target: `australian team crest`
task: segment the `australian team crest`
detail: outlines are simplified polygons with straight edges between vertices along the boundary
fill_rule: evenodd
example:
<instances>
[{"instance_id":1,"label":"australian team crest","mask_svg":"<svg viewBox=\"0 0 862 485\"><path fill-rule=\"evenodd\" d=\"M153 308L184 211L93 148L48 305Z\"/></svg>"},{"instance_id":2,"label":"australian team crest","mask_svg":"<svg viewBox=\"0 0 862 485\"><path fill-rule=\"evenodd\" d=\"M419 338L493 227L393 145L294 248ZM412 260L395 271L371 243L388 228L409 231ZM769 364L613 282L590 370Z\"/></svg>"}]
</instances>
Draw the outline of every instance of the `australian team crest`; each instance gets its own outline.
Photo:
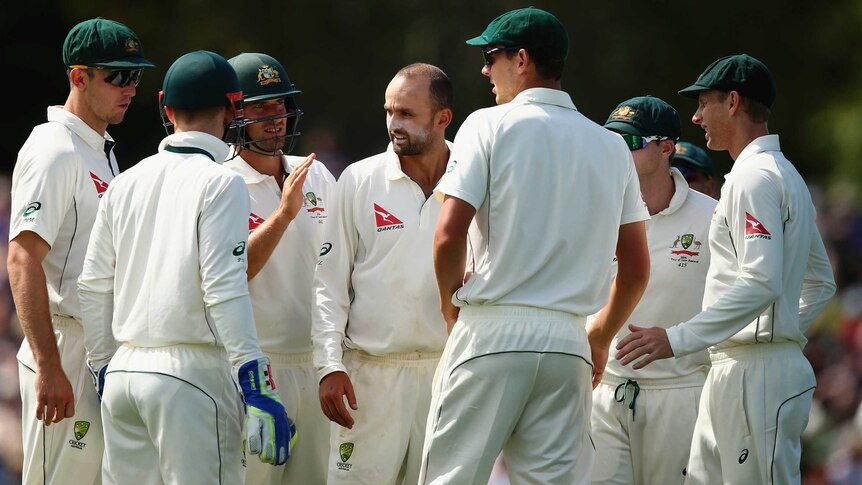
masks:
<instances>
[{"instance_id":1,"label":"australian team crest","mask_svg":"<svg viewBox=\"0 0 862 485\"><path fill-rule=\"evenodd\" d=\"M352 464L346 463L352 455L354 448L354 443L347 442L339 444L339 457L341 461L335 463L337 470L348 471L352 468Z\"/></svg>"},{"instance_id":2,"label":"australian team crest","mask_svg":"<svg viewBox=\"0 0 862 485\"><path fill-rule=\"evenodd\" d=\"M124 41L124 47L126 52L140 52L140 46L138 42L133 38L129 37Z\"/></svg>"},{"instance_id":3,"label":"australian team crest","mask_svg":"<svg viewBox=\"0 0 862 485\"><path fill-rule=\"evenodd\" d=\"M339 447L339 452L340 458L343 463L348 461L351 456L354 449L354 443L342 443Z\"/></svg>"},{"instance_id":4,"label":"australian team crest","mask_svg":"<svg viewBox=\"0 0 862 485\"><path fill-rule=\"evenodd\" d=\"M282 83L278 70L268 65L262 65L258 70L258 83L262 86L273 83Z\"/></svg>"},{"instance_id":5,"label":"australian team crest","mask_svg":"<svg viewBox=\"0 0 862 485\"><path fill-rule=\"evenodd\" d=\"M88 432L90 427L90 423L86 421L75 421L74 428L73 432L76 440L80 441Z\"/></svg>"},{"instance_id":6,"label":"australian team crest","mask_svg":"<svg viewBox=\"0 0 862 485\"><path fill-rule=\"evenodd\" d=\"M325 207L323 207L323 200L320 196L319 198L314 192L310 191L305 194L303 205L305 208L311 219L319 219L322 224L322 219L326 219Z\"/></svg>"},{"instance_id":7,"label":"australian team crest","mask_svg":"<svg viewBox=\"0 0 862 485\"><path fill-rule=\"evenodd\" d=\"M688 249L692 244L694 240L694 235L692 234L685 234L681 236L681 242L682 246L684 249Z\"/></svg>"},{"instance_id":8,"label":"australian team crest","mask_svg":"<svg viewBox=\"0 0 862 485\"><path fill-rule=\"evenodd\" d=\"M629 121L635 115L636 111L627 105L622 107L621 107L613 112L610 117L611 119Z\"/></svg>"},{"instance_id":9,"label":"australian team crest","mask_svg":"<svg viewBox=\"0 0 862 485\"><path fill-rule=\"evenodd\" d=\"M689 263L699 263L699 256L702 243L696 239L695 235L691 233L678 235L671 247L670 256L670 260L675 263L680 267L684 267Z\"/></svg>"}]
</instances>

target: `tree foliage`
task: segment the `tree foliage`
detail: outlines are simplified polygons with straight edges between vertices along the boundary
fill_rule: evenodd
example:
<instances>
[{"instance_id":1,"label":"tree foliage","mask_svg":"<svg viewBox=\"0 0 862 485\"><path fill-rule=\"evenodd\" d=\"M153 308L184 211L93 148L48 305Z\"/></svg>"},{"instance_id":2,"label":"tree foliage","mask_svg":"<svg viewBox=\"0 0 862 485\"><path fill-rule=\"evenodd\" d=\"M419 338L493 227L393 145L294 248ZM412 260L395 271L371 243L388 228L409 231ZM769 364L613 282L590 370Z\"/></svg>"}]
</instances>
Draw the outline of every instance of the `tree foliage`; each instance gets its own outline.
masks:
<instances>
[{"instance_id":1,"label":"tree foliage","mask_svg":"<svg viewBox=\"0 0 862 485\"><path fill-rule=\"evenodd\" d=\"M778 91L769 129L781 135L782 149L808 180L824 184L843 182L862 189L862 49L862 0L834 0L830 2L762 1L689 2L685 1L519 2L505 0L484 2L397 0L289 0L282 2L177 0L131 4L96 0L68 3L51 0L20 5L15 14L5 11L0 23L8 40L4 56L8 73L23 74L23 79L12 79L11 108L2 123L12 138L2 146L5 171L11 172L16 154L33 125L44 121L46 105L63 103L68 91L60 51L65 34L76 22L99 15L130 25L141 36L147 56L158 65L146 73L124 123L108 129L118 142L117 152L125 168L153 152L163 133L156 102L163 75L177 57L192 50L208 48L229 58L243 51L261 51L280 59L302 93L298 101L305 114L300 124L304 134L296 153L335 150L354 161L383 150L388 142L384 126L383 95L386 84L400 67L413 62L428 62L444 68L455 84L455 117L447 137L453 138L458 126L471 111L494 103L488 80L480 74L481 55L463 41L480 33L491 19L510 9L532 5L552 11L567 26L572 43L562 84L585 115L601 124L620 100L648 93L674 104L683 119L684 138L703 145L703 132L689 121L696 103L678 95L711 61L721 56L745 52L766 62L776 79ZM725 153L710 152L720 170L728 171L732 162ZM327 133L336 147L316 147Z\"/></svg>"}]
</instances>

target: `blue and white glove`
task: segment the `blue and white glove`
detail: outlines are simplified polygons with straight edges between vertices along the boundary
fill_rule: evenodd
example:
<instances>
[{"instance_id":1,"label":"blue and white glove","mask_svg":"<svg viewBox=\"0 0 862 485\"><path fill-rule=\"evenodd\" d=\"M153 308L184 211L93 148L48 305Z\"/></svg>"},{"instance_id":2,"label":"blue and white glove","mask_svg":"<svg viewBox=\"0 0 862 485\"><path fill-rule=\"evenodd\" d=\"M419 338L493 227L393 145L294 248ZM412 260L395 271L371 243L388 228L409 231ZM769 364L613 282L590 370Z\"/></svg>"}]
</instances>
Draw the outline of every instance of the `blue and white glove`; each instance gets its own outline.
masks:
<instances>
[{"instance_id":1,"label":"blue and white glove","mask_svg":"<svg viewBox=\"0 0 862 485\"><path fill-rule=\"evenodd\" d=\"M88 361L87 367L91 375L93 384L97 394L99 401L101 402L104 389L107 365L102 366L99 370L92 367Z\"/></svg>"},{"instance_id":2,"label":"blue and white glove","mask_svg":"<svg viewBox=\"0 0 862 485\"><path fill-rule=\"evenodd\" d=\"M272 379L269 358L263 358L241 364L236 377L246 406L245 434L248 452L258 456L262 462L277 465L283 465L289 457L297 437L295 425L289 420L280 397L275 391L275 383Z\"/></svg>"}]
</instances>

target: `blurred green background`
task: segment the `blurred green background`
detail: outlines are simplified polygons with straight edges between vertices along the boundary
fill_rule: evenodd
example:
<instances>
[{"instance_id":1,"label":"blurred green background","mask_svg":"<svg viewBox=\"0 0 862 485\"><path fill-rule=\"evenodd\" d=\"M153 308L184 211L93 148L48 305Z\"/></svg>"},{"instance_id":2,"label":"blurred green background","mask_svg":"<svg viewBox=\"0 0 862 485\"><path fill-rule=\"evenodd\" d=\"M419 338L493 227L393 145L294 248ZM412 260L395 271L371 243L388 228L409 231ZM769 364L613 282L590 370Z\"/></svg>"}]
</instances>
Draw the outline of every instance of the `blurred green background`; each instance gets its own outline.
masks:
<instances>
[{"instance_id":1,"label":"blurred green background","mask_svg":"<svg viewBox=\"0 0 862 485\"><path fill-rule=\"evenodd\" d=\"M758 1L693 2L689 1L608 1L602 2L406 0L288 0L280 2L235 2L192 0L133 2L102 1L66 2L18 2L14 15L9 8L1 13L7 90L11 105L2 121L4 132L12 134L2 146L3 170L11 172L18 150L34 124L44 121L46 105L63 103L68 91L60 51L66 33L76 22L99 15L128 24L141 37L146 55L158 66L147 71L124 123L111 128L121 166L127 167L154 151L163 134L156 101L164 73L177 56L196 49L214 50L228 58L244 51L264 51L282 61L290 77L304 93L298 100L306 114L301 121L302 136L296 154L314 151L354 161L383 150L387 143L382 105L385 86L400 66L419 61L433 63L448 72L455 85L455 117L447 136L451 140L467 113L493 103L489 82L480 74L481 54L463 41L481 32L491 19L510 9L532 5L552 11L568 28L572 44L563 84L583 114L601 124L619 101L645 93L663 98L678 109L683 120L684 137L703 146L703 132L689 121L696 103L675 93L692 82L711 61L721 56L744 52L763 60L773 72L779 90L769 129L781 135L782 148L807 179L834 188L838 182L862 188L862 48L862 0L833 0L828 2ZM732 163L725 153L711 153L722 174Z\"/></svg>"}]
</instances>

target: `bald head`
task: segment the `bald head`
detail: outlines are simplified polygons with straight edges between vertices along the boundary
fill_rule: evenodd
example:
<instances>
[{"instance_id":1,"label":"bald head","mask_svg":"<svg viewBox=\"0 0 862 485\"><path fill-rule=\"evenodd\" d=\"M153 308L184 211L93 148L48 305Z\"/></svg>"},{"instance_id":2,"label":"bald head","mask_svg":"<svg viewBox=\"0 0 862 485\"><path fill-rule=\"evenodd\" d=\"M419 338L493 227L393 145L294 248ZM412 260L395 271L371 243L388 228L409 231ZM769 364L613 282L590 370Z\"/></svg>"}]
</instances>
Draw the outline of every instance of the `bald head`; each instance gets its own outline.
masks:
<instances>
[{"instance_id":1,"label":"bald head","mask_svg":"<svg viewBox=\"0 0 862 485\"><path fill-rule=\"evenodd\" d=\"M402 77L406 79L424 78L428 80L430 101L434 110L438 111L442 109L452 109L453 95L453 87L450 79L441 69L433 65L424 63L415 63L404 67L397 72L395 78Z\"/></svg>"}]
</instances>

